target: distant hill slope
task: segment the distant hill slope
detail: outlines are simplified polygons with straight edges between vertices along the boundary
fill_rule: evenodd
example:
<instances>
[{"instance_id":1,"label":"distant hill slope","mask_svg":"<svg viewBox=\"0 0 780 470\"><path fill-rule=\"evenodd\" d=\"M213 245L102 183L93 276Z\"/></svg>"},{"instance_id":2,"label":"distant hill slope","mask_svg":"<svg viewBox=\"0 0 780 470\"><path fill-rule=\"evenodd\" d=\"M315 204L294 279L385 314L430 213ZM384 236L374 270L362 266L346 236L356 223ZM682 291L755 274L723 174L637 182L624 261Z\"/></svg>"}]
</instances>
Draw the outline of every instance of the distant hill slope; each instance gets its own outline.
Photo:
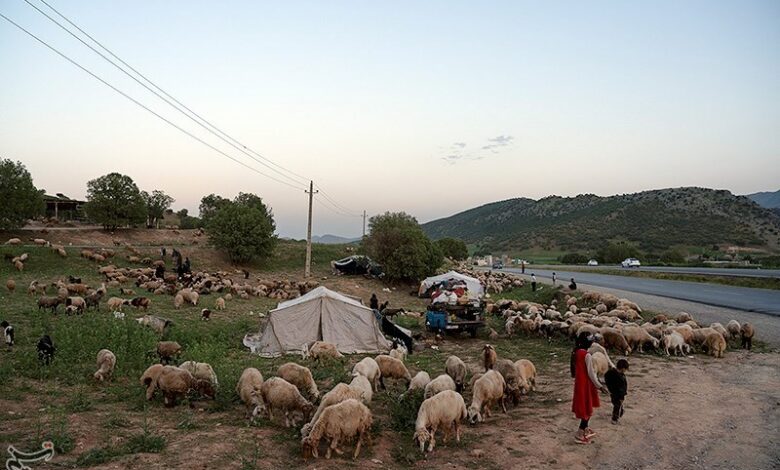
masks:
<instances>
[{"instance_id":1,"label":"distant hill slope","mask_svg":"<svg viewBox=\"0 0 780 470\"><path fill-rule=\"evenodd\" d=\"M761 192L745 195L749 198L761 206L767 208L780 208L780 190L773 192Z\"/></svg>"},{"instance_id":2,"label":"distant hill slope","mask_svg":"<svg viewBox=\"0 0 780 470\"><path fill-rule=\"evenodd\" d=\"M674 245L708 246L723 243L766 247L775 250L780 244L780 217L774 212L761 207L746 197L733 195L730 191L689 187L657 190L605 197L588 194L568 198L552 196L537 200L518 198L488 204L445 218L425 223L422 228L433 238L455 237L488 249L510 252L535 247L555 248L564 250L595 249L612 240L623 240L637 243L643 250L662 250Z\"/></svg>"},{"instance_id":3,"label":"distant hill slope","mask_svg":"<svg viewBox=\"0 0 780 470\"><path fill-rule=\"evenodd\" d=\"M355 242L360 240L360 238L348 238L330 234L326 234L321 236L312 236L312 243L331 244L346 244Z\"/></svg>"}]
</instances>

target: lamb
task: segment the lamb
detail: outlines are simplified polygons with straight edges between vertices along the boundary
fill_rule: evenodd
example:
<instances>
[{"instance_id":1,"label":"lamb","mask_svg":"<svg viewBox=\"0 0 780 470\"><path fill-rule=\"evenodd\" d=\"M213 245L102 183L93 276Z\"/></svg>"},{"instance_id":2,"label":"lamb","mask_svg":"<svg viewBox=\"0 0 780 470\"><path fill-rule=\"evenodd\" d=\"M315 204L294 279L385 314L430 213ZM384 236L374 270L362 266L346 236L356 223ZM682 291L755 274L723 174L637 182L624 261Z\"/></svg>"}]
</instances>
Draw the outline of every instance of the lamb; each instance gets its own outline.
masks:
<instances>
[{"instance_id":1,"label":"lamb","mask_svg":"<svg viewBox=\"0 0 780 470\"><path fill-rule=\"evenodd\" d=\"M594 342L587 351L591 354L597 352L601 352L606 357L609 367L614 368L616 367L609 357L609 356L606 350L602 345L597 342Z\"/></svg>"},{"instance_id":2,"label":"lamb","mask_svg":"<svg viewBox=\"0 0 780 470\"><path fill-rule=\"evenodd\" d=\"M751 324L746 322L742 325L740 329L741 343L741 347L746 349L750 351L752 348L752 340L754 336L755 332L754 328Z\"/></svg>"},{"instance_id":3,"label":"lamb","mask_svg":"<svg viewBox=\"0 0 780 470\"><path fill-rule=\"evenodd\" d=\"M687 344L692 345L693 343L693 328L689 325L680 325L670 328L670 331L673 331L679 333Z\"/></svg>"},{"instance_id":4,"label":"lamb","mask_svg":"<svg viewBox=\"0 0 780 470\"><path fill-rule=\"evenodd\" d=\"M402 346L395 344L393 348L389 351L389 356L390 356L403 362L405 360L406 356L406 349Z\"/></svg>"},{"instance_id":5,"label":"lamb","mask_svg":"<svg viewBox=\"0 0 780 470\"><path fill-rule=\"evenodd\" d=\"M468 414L463 397L457 392L447 390L425 400L420 406L415 424L414 440L420 447L420 452L425 452L426 442L428 446L428 453L434 449L436 431L441 428L444 435L443 440L446 442L452 428L454 428L456 438L456 442L460 442L460 421L466 418Z\"/></svg>"},{"instance_id":6,"label":"lamb","mask_svg":"<svg viewBox=\"0 0 780 470\"><path fill-rule=\"evenodd\" d=\"M690 346L685 341L684 337L678 331L672 331L662 337L662 342L665 354L668 356L670 355L670 349L677 355L683 355L690 352Z\"/></svg>"},{"instance_id":7,"label":"lamb","mask_svg":"<svg viewBox=\"0 0 780 470\"><path fill-rule=\"evenodd\" d=\"M450 355L445 362L445 371L453 380L456 386L456 390L458 393L462 393L468 369L463 361L458 356Z\"/></svg>"},{"instance_id":8,"label":"lamb","mask_svg":"<svg viewBox=\"0 0 780 470\"><path fill-rule=\"evenodd\" d=\"M591 362L595 372L597 376L603 376L609 369L609 363L607 358L602 352L596 352L591 354Z\"/></svg>"},{"instance_id":9,"label":"lamb","mask_svg":"<svg viewBox=\"0 0 780 470\"><path fill-rule=\"evenodd\" d=\"M308 395L309 399L316 403L319 399L319 392L311 372L308 368L292 362L288 362L280 366L277 371L277 375L297 387L300 392Z\"/></svg>"},{"instance_id":10,"label":"lamb","mask_svg":"<svg viewBox=\"0 0 780 470\"><path fill-rule=\"evenodd\" d=\"M495 350L493 346L487 343L483 348L483 360L485 371L487 371L494 368L497 360L497 355Z\"/></svg>"},{"instance_id":11,"label":"lamb","mask_svg":"<svg viewBox=\"0 0 780 470\"><path fill-rule=\"evenodd\" d=\"M411 374L401 360L392 357L388 355L379 355L375 358L380 370L380 374L379 381L382 389L386 389L384 382L384 378L395 379L403 379L406 383L405 387L407 387L411 381Z\"/></svg>"},{"instance_id":12,"label":"lamb","mask_svg":"<svg viewBox=\"0 0 780 470\"><path fill-rule=\"evenodd\" d=\"M156 385L163 395L166 408L175 406L177 400L184 397L190 390L195 390L202 395L213 398L215 394L211 385L208 381L195 379L189 371L172 366L164 366L157 378Z\"/></svg>"},{"instance_id":13,"label":"lamb","mask_svg":"<svg viewBox=\"0 0 780 470\"><path fill-rule=\"evenodd\" d=\"M243 371L237 383L236 390L240 398L247 408L247 417L257 415L263 407L260 397L260 389L263 382L263 377L260 371L255 368L249 367Z\"/></svg>"},{"instance_id":14,"label":"lamb","mask_svg":"<svg viewBox=\"0 0 780 470\"><path fill-rule=\"evenodd\" d=\"M215 309L218 310L224 310L225 308L225 299L222 297L218 297L215 302Z\"/></svg>"},{"instance_id":15,"label":"lamb","mask_svg":"<svg viewBox=\"0 0 780 470\"><path fill-rule=\"evenodd\" d=\"M147 368L141 377L140 382L142 386L146 387L146 399L151 401L156 390L157 379L162 371L164 366L160 364L154 364Z\"/></svg>"},{"instance_id":16,"label":"lamb","mask_svg":"<svg viewBox=\"0 0 780 470\"><path fill-rule=\"evenodd\" d=\"M353 456L353 460L358 457L362 443L370 431L373 420L371 412L366 406L355 399L349 399L340 403L327 407L313 424L308 435L302 439L302 444L304 457L312 456L317 458L320 440L324 438L330 439L330 444L326 453L326 458L330 458L332 450L339 454L343 453L337 448L341 440L357 439Z\"/></svg>"},{"instance_id":17,"label":"lamb","mask_svg":"<svg viewBox=\"0 0 780 470\"><path fill-rule=\"evenodd\" d=\"M523 380L521 382L521 392L525 394L529 393L531 391L535 390L536 377L537 373L535 366L530 360L524 359L520 359L514 363L518 369Z\"/></svg>"},{"instance_id":18,"label":"lamb","mask_svg":"<svg viewBox=\"0 0 780 470\"><path fill-rule=\"evenodd\" d=\"M12 279L8 279L6 282L6 287L9 292L12 293L15 291L16 285L15 281Z\"/></svg>"},{"instance_id":19,"label":"lamb","mask_svg":"<svg viewBox=\"0 0 780 470\"><path fill-rule=\"evenodd\" d=\"M602 328L599 333L602 335L604 347L608 349L614 349L623 354L630 354L631 348L621 332L613 328Z\"/></svg>"},{"instance_id":20,"label":"lamb","mask_svg":"<svg viewBox=\"0 0 780 470\"><path fill-rule=\"evenodd\" d=\"M161 363L166 364L173 361L182 351L182 347L177 342L173 341L159 341L157 345L156 351L160 359Z\"/></svg>"},{"instance_id":21,"label":"lamb","mask_svg":"<svg viewBox=\"0 0 780 470\"><path fill-rule=\"evenodd\" d=\"M377 392L380 378L381 378L381 371L377 362L372 358L366 357L353 366L352 375L354 376L358 374L362 375L367 378L372 385L375 392Z\"/></svg>"},{"instance_id":22,"label":"lamb","mask_svg":"<svg viewBox=\"0 0 780 470\"><path fill-rule=\"evenodd\" d=\"M49 297L43 296L38 299L37 305L39 310L42 308L45 309L50 308L54 314L57 312L57 307L62 301L57 297Z\"/></svg>"},{"instance_id":23,"label":"lamb","mask_svg":"<svg viewBox=\"0 0 780 470\"><path fill-rule=\"evenodd\" d=\"M325 359L331 359L342 358L343 356L338 350L337 346L334 344L322 341L315 341L308 350L308 356L321 363Z\"/></svg>"},{"instance_id":24,"label":"lamb","mask_svg":"<svg viewBox=\"0 0 780 470\"><path fill-rule=\"evenodd\" d=\"M344 383L340 383L323 396L323 397L316 411L309 422L302 427L301 432L302 437L308 436L312 427L324 410L330 406L340 403L348 399L354 399L359 400L365 403L363 392L359 387L353 387Z\"/></svg>"},{"instance_id":25,"label":"lamb","mask_svg":"<svg viewBox=\"0 0 780 470\"><path fill-rule=\"evenodd\" d=\"M211 365L206 363L191 361L186 361L179 366L179 368L189 371L193 377L198 380L205 380L209 382L215 390L218 386L218 378Z\"/></svg>"},{"instance_id":26,"label":"lamb","mask_svg":"<svg viewBox=\"0 0 780 470\"><path fill-rule=\"evenodd\" d=\"M284 412L285 420L285 426L288 427L295 424L295 419L291 419L291 412L301 412L304 416L304 420L308 420L314 410L313 405L301 395L297 388L282 378L278 377L272 377L262 383L260 389L262 401L265 405L266 414L269 420L273 420L273 410L279 410Z\"/></svg>"},{"instance_id":27,"label":"lamb","mask_svg":"<svg viewBox=\"0 0 780 470\"><path fill-rule=\"evenodd\" d=\"M704 345L707 349L710 355L716 358L722 358L724 354L727 345L726 341L722 335L718 331L714 331L707 334L704 341Z\"/></svg>"},{"instance_id":28,"label":"lamb","mask_svg":"<svg viewBox=\"0 0 780 470\"><path fill-rule=\"evenodd\" d=\"M650 335L646 330L636 326L626 326L622 332L624 337L632 350L634 349L643 354L643 347L649 342L654 348L658 348L659 344L659 340Z\"/></svg>"},{"instance_id":29,"label":"lamb","mask_svg":"<svg viewBox=\"0 0 780 470\"><path fill-rule=\"evenodd\" d=\"M116 297L112 297L108 299L107 304L109 310L114 311L121 311L123 305L129 305L129 300L124 299Z\"/></svg>"},{"instance_id":30,"label":"lamb","mask_svg":"<svg viewBox=\"0 0 780 470\"><path fill-rule=\"evenodd\" d=\"M496 402L500 402L503 412L507 414L504 398L505 383L501 374L494 370L489 370L477 380L475 381L474 386L472 402L468 409L468 415L469 421L473 424L483 421L491 415L490 409Z\"/></svg>"},{"instance_id":31,"label":"lamb","mask_svg":"<svg viewBox=\"0 0 780 470\"><path fill-rule=\"evenodd\" d=\"M99 303L103 296L103 291L99 289L89 294L85 298L85 304L86 308L93 307L97 310L99 310Z\"/></svg>"},{"instance_id":32,"label":"lamb","mask_svg":"<svg viewBox=\"0 0 780 470\"><path fill-rule=\"evenodd\" d=\"M86 307L86 301L81 297L76 296L72 297L68 297L65 303L67 308L73 306L78 313L83 313Z\"/></svg>"},{"instance_id":33,"label":"lamb","mask_svg":"<svg viewBox=\"0 0 780 470\"><path fill-rule=\"evenodd\" d=\"M442 374L437 377L429 382L424 388L424 398L427 399L446 390L456 391L456 384L450 376L446 374Z\"/></svg>"},{"instance_id":34,"label":"lamb","mask_svg":"<svg viewBox=\"0 0 780 470\"><path fill-rule=\"evenodd\" d=\"M732 320L727 323L726 328L731 338L736 338L740 336L740 332L741 326L739 322L735 320Z\"/></svg>"},{"instance_id":35,"label":"lamb","mask_svg":"<svg viewBox=\"0 0 780 470\"><path fill-rule=\"evenodd\" d=\"M101 349L97 355L97 363L98 369L94 374L94 379L101 381L101 382L110 378L113 373L116 363L116 357L113 352L107 349Z\"/></svg>"},{"instance_id":36,"label":"lamb","mask_svg":"<svg viewBox=\"0 0 780 470\"><path fill-rule=\"evenodd\" d=\"M372 401L373 393L372 385L366 377L359 374L354 376L352 380L349 385L351 388L359 390L362 392L362 401L368 405Z\"/></svg>"}]
</instances>

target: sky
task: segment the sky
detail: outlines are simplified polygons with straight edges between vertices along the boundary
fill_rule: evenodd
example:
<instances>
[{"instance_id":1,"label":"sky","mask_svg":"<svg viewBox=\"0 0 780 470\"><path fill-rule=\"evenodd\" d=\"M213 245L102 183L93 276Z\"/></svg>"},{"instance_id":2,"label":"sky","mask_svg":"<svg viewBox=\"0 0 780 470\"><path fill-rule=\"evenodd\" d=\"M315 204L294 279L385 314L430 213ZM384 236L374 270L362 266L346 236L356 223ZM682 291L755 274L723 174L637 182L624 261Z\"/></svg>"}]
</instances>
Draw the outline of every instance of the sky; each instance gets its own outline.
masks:
<instances>
[{"instance_id":1,"label":"sky","mask_svg":"<svg viewBox=\"0 0 780 470\"><path fill-rule=\"evenodd\" d=\"M516 197L572 196L583 193L612 195L666 187L699 186L728 189L737 195L780 188L780 1L533 2L389 1L115 1L45 0L56 9L182 103L237 140L272 161L288 180L215 137L138 85L21 0L3 0L0 12L133 98L185 130L250 167L289 183L283 185L231 160L147 112L0 18L0 157L24 162L39 189L84 198L87 181L113 171L130 175L142 190L162 189L176 199L173 207L196 213L201 196L214 193L230 198L243 191L258 194L273 208L279 236L304 238L308 201L303 182L312 179L330 199L315 194L313 233L360 236L363 212L407 211L423 223L486 203ZM28 1L67 25L39 0Z\"/></svg>"}]
</instances>

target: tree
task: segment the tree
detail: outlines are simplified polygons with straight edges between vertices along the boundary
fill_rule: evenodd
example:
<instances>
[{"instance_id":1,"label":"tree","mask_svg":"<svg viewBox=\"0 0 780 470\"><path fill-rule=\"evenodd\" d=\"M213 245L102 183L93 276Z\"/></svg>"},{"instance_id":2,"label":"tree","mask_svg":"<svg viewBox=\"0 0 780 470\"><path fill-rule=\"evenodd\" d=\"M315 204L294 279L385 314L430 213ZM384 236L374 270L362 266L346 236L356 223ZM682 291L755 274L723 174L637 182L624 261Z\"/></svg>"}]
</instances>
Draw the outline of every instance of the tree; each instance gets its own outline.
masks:
<instances>
[{"instance_id":1,"label":"tree","mask_svg":"<svg viewBox=\"0 0 780 470\"><path fill-rule=\"evenodd\" d=\"M559 257L559 261L564 264L584 264L588 262L589 258L582 254L578 253L568 253Z\"/></svg>"},{"instance_id":2,"label":"tree","mask_svg":"<svg viewBox=\"0 0 780 470\"><path fill-rule=\"evenodd\" d=\"M142 190L141 195L146 205L147 219L147 225L159 227L159 220L163 218L165 211L170 208L175 199L159 190L155 190L150 194Z\"/></svg>"},{"instance_id":3,"label":"tree","mask_svg":"<svg viewBox=\"0 0 780 470\"><path fill-rule=\"evenodd\" d=\"M465 260L468 256L468 248L463 240L452 238L443 238L435 241L434 243L439 249L443 255L456 261L460 261Z\"/></svg>"},{"instance_id":4,"label":"tree","mask_svg":"<svg viewBox=\"0 0 780 470\"><path fill-rule=\"evenodd\" d=\"M37 189L34 185L30 174L21 162L14 162L9 159L1 159L0 164L0 202L0 230L6 230L18 228L24 225L28 219L33 218L42 213L45 207L43 200L43 191Z\"/></svg>"},{"instance_id":5,"label":"tree","mask_svg":"<svg viewBox=\"0 0 780 470\"><path fill-rule=\"evenodd\" d=\"M87 202L85 206L86 213L91 220L102 225L105 229L114 230L118 227L143 223L147 216L147 206L137 186L129 176L116 173L110 173L87 182Z\"/></svg>"},{"instance_id":6,"label":"tree","mask_svg":"<svg viewBox=\"0 0 780 470\"><path fill-rule=\"evenodd\" d=\"M209 220L212 215L216 213L217 210L225 205L230 204L230 200L214 194L212 194L203 197L199 207L200 217L204 224L208 225Z\"/></svg>"},{"instance_id":7,"label":"tree","mask_svg":"<svg viewBox=\"0 0 780 470\"><path fill-rule=\"evenodd\" d=\"M185 229L192 229L196 228L203 227L203 224L201 219L197 217L190 216L187 209L184 208L175 213L179 219L179 224L180 228Z\"/></svg>"},{"instance_id":8,"label":"tree","mask_svg":"<svg viewBox=\"0 0 780 470\"><path fill-rule=\"evenodd\" d=\"M442 252L430 240L424 233L414 217L403 212L393 213L388 212L382 215L371 217L369 224L369 233L363 241L363 250L376 261L382 264L387 278L393 280L416 281L433 274L443 261Z\"/></svg>"},{"instance_id":9,"label":"tree","mask_svg":"<svg viewBox=\"0 0 780 470\"><path fill-rule=\"evenodd\" d=\"M232 262L245 262L258 258L266 258L272 254L276 244L275 227L272 211L263 203L261 198L255 195L241 193L233 201L213 195L207 196L211 202L217 201L206 210L208 216L206 226L211 242L215 247L226 250ZM204 206L203 201L200 208L202 212Z\"/></svg>"},{"instance_id":10,"label":"tree","mask_svg":"<svg viewBox=\"0 0 780 470\"><path fill-rule=\"evenodd\" d=\"M634 245L624 242L619 242L615 243L610 243L598 251L598 255L597 257L600 262L609 263L619 263L627 258L635 257L639 257L639 250Z\"/></svg>"}]
</instances>

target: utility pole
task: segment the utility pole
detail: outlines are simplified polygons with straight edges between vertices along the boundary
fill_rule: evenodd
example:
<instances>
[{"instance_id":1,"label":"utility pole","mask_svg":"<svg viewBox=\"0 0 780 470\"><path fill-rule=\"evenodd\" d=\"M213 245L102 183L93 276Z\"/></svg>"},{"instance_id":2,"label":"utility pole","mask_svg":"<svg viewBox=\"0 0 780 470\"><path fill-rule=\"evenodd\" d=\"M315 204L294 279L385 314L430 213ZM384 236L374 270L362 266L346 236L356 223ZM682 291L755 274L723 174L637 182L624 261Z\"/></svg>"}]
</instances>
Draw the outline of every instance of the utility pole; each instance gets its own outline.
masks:
<instances>
[{"instance_id":1,"label":"utility pole","mask_svg":"<svg viewBox=\"0 0 780 470\"><path fill-rule=\"evenodd\" d=\"M366 212L364 209L362 217L363 219L363 231L362 235L364 239L366 235Z\"/></svg>"},{"instance_id":2,"label":"utility pole","mask_svg":"<svg viewBox=\"0 0 780 470\"><path fill-rule=\"evenodd\" d=\"M310 187L308 191L305 191L309 196L308 216L307 239L306 253L305 266L305 270L304 277L308 279L311 275L311 253L312 219L312 215L313 195L319 191L313 191L313 181L310 181Z\"/></svg>"}]
</instances>

